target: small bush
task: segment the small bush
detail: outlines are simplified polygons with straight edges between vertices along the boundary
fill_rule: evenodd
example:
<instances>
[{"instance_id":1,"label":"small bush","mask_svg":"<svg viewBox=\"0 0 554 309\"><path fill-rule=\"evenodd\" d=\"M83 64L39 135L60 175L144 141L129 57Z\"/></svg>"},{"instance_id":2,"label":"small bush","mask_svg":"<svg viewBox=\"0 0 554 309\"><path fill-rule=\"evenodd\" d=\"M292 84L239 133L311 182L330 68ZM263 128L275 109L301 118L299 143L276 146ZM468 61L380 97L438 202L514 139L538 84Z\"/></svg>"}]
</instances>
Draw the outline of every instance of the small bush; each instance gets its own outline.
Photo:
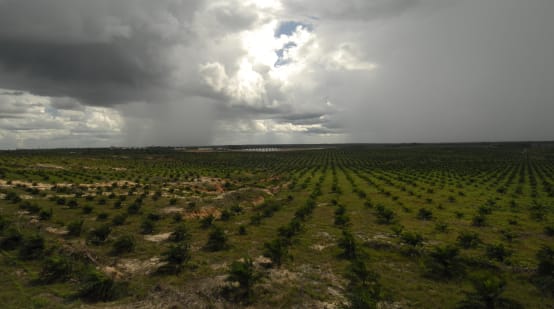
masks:
<instances>
[{"instance_id":1,"label":"small bush","mask_svg":"<svg viewBox=\"0 0 554 309\"><path fill-rule=\"evenodd\" d=\"M227 295L231 297L233 301L240 302L246 304L250 304L253 299L253 288L256 282L260 280L260 275L256 271L250 258L244 258L243 261L236 261L231 264L226 281L233 283L238 283L238 285L231 285L227 287L225 291Z\"/></svg>"},{"instance_id":2,"label":"small bush","mask_svg":"<svg viewBox=\"0 0 554 309\"><path fill-rule=\"evenodd\" d=\"M67 226L68 234L67 233L68 236L77 237L81 235L83 225L84 221L82 220L77 220L79 221L74 221L69 223Z\"/></svg>"},{"instance_id":3,"label":"small bush","mask_svg":"<svg viewBox=\"0 0 554 309\"><path fill-rule=\"evenodd\" d=\"M427 276L437 279L450 279L463 274L464 268L459 255L459 249L455 246L449 245L439 247L435 247L428 255L424 262L424 266Z\"/></svg>"},{"instance_id":4,"label":"small bush","mask_svg":"<svg viewBox=\"0 0 554 309\"><path fill-rule=\"evenodd\" d=\"M401 234L401 238L402 242L410 246L415 247L420 246L423 244L423 240L424 240L422 235L416 232L404 232Z\"/></svg>"},{"instance_id":5,"label":"small bush","mask_svg":"<svg viewBox=\"0 0 554 309\"><path fill-rule=\"evenodd\" d=\"M17 248L21 243L23 240L23 235L16 229L12 227L8 228L4 235L5 236L0 239L0 249L7 250L13 250Z\"/></svg>"},{"instance_id":6,"label":"small bush","mask_svg":"<svg viewBox=\"0 0 554 309\"><path fill-rule=\"evenodd\" d=\"M221 217L219 218L223 221L227 221L230 220L231 216L232 218L232 214L229 210L225 209L221 212Z\"/></svg>"},{"instance_id":7,"label":"small bush","mask_svg":"<svg viewBox=\"0 0 554 309\"><path fill-rule=\"evenodd\" d=\"M390 209L382 205L377 205L376 210L377 222L380 224L391 224L394 220L395 216L394 212Z\"/></svg>"},{"instance_id":8,"label":"small bush","mask_svg":"<svg viewBox=\"0 0 554 309\"><path fill-rule=\"evenodd\" d=\"M471 276L471 282L475 291L466 293L466 299L462 301L458 304L458 308L463 309L477 309L481 308L485 309L492 308L508 308L513 309L524 308L518 302L502 297L502 293L504 292L506 286L506 282L502 277L486 272L481 272Z\"/></svg>"},{"instance_id":9,"label":"small bush","mask_svg":"<svg viewBox=\"0 0 554 309\"><path fill-rule=\"evenodd\" d=\"M288 247L286 243L280 238L278 238L268 242L264 243L264 248L263 255L271 260L273 265L280 267L285 259L289 258Z\"/></svg>"},{"instance_id":10,"label":"small bush","mask_svg":"<svg viewBox=\"0 0 554 309\"><path fill-rule=\"evenodd\" d=\"M443 222L439 222L435 224L435 231L439 232L440 233L447 233L448 231L448 224Z\"/></svg>"},{"instance_id":11,"label":"small bush","mask_svg":"<svg viewBox=\"0 0 554 309\"><path fill-rule=\"evenodd\" d=\"M349 280L348 291L348 300L349 298L351 308L377 308L377 304L382 298L382 288L380 283L378 274L368 270L364 262L360 259L354 259L351 263L348 269L347 276Z\"/></svg>"},{"instance_id":12,"label":"small bush","mask_svg":"<svg viewBox=\"0 0 554 309\"><path fill-rule=\"evenodd\" d=\"M135 247L135 241L133 237L129 235L125 235L117 238L113 244L112 249L112 254L117 255L119 255L125 253L133 252Z\"/></svg>"},{"instance_id":13,"label":"small bush","mask_svg":"<svg viewBox=\"0 0 554 309\"><path fill-rule=\"evenodd\" d=\"M169 238L170 241L174 242L189 241L191 237L189 232L187 228L184 224L179 224L171 234Z\"/></svg>"},{"instance_id":14,"label":"small bush","mask_svg":"<svg viewBox=\"0 0 554 309\"><path fill-rule=\"evenodd\" d=\"M481 227L486 225L486 218L484 215L480 214L476 215L472 218L472 225L476 227Z\"/></svg>"},{"instance_id":15,"label":"small bush","mask_svg":"<svg viewBox=\"0 0 554 309\"><path fill-rule=\"evenodd\" d=\"M343 249L343 251L341 255L343 258L349 259L351 260L356 258L357 256L357 250L356 243L354 237L351 233L346 230L342 230L342 236L339 240L338 243L339 248Z\"/></svg>"},{"instance_id":16,"label":"small bush","mask_svg":"<svg viewBox=\"0 0 554 309\"><path fill-rule=\"evenodd\" d=\"M167 263L161 266L158 270L158 272L163 273L169 273L176 274L181 272L184 266L191 258L190 249L190 244L186 241L182 241L178 243L170 246L167 251L162 254L163 260Z\"/></svg>"},{"instance_id":17,"label":"small bush","mask_svg":"<svg viewBox=\"0 0 554 309\"><path fill-rule=\"evenodd\" d=\"M43 237L39 235L34 235L24 239L19 250L19 258L23 260L31 260L41 258L45 247L45 241Z\"/></svg>"},{"instance_id":18,"label":"small bush","mask_svg":"<svg viewBox=\"0 0 554 309\"><path fill-rule=\"evenodd\" d=\"M460 246L461 247L465 249L474 248L476 248L481 242L480 238L478 234L473 232L462 232L457 236L457 241Z\"/></svg>"},{"instance_id":19,"label":"small bush","mask_svg":"<svg viewBox=\"0 0 554 309\"><path fill-rule=\"evenodd\" d=\"M53 211L51 207L49 210L41 210L39 213L39 219L42 220L46 221L51 219L53 214Z\"/></svg>"},{"instance_id":20,"label":"small bush","mask_svg":"<svg viewBox=\"0 0 554 309\"><path fill-rule=\"evenodd\" d=\"M108 236L111 232L111 228L107 224L102 226L95 229L91 230L87 236L87 242L94 245L100 245L106 241Z\"/></svg>"},{"instance_id":21,"label":"small bush","mask_svg":"<svg viewBox=\"0 0 554 309\"><path fill-rule=\"evenodd\" d=\"M153 221L149 219L144 219L141 224L140 227L140 232L143 234L152 234L154 231L155 226L154 221Z\"/></svg>"},{"instance_id":22,"label":"small bush","mask_svg":"<svg viewBox=\"0 0 554 309\"><path fill-rule=\"evenodd\" d=\"M115 226L120 226L124 224L127 218L127 215L125 214L118 214L112 218L112 224Z\"/></svg>"},{"instance_id":23,"label":"small bush","mask_svg":"<svg viewBox=\"0 0 554 309\"><path fill-rule=\"evenodd\" d=\"M554 236L554 225L544 226L544 231L545 235L550 236L550 237Z\"/></svg>"},{"instance_id":24,"label":"small bush","mask_svg":"<svg viewBox=\"0 0 554 309\"><path fill-rule=\"evenodd\" d=\"M136 202L134 202L134 203L128 206L127 209L128 214L132 215L137 214L138 214L141 208L141 204Z\"/></svg>"},{"instance_id":25,"label":"small bush","mask_svg":"<svg viewBox=\"0 0 554 309\"><path fill-rule=\"evenodd\" d=\"M493 259L499 261L503 261L512 254L511 253L507 248L506 250L505 246L501 243L497 244L491 244L486 246L486 253L488 258Z\"/></svg>"},{"instance_id":26,"label":"small bush","mask_svg":"<svg viewBox=\"0 0 554 309\"><path fill-rule=\"evenodd\" d=\"M94 302L102 301L104 302L113 300L121 296L123 289L111 278L99 271L93 268L89 268L84 275L77 296L87 301Z\"/></svg>"},{"instance_id":27,"label":"small bush","mask_svg":"<svg viewBox=\"0 0 554 309\"><path fill-rule=\"evenodd\" d=\"M214 221L215 221L215 217L211 214L207 216L200 219L200 226L205 229L206 229L212 226Z\"/></svg>"},{"instance_id":28,"label":"small bush","mask_svg":"<svg viewBox=\"0 0 554 309\"><path fill-rule=\"evenodd\" d=\"M208 240L204 248L209 251L219 251L224 249L227 248L227 235L226 237L224 230L217 226L214 226L208 237Z\"/></svg>"},{"instance_id":29,"label":"small bush","mask_svg":"<svg viewBox=\"0 0 554 309\"><path fill-rule=\"evenodd\" d=\"M536 258L538 262L538 265L535 276L533 278L533 282L541 291L547 295L554 296L554 248L548 246L544 246L536 253Z\"/></svg>"},{"instance_id":30,"label":"small bush","mask_svg":"<svg viewBox=\"0 0 554 309\"><path fill-rule=\"evenodd\" d=\"M103 221L107 219L109 217L108 213L103 212L99 214L98 214L96 219L99 221Z\"/></svg>"},{"instance_id":31,"label":"small bush","mask_svg":"<svg viewBox=\"0 0 554 309\"><path fill-rule=\"evenodd\" d=\"M73 265L70 259L64 256L54 256L46 258L42 265L42 268L38 276L38 281L45 284L50 284L56 282L64 282L70 278L73 270Z\"/></svg>"},{"instance_id":32,"label":"small bush","mask_svg":"<svg viewBox=\"0 0 554 309\"><path fill-rule=\"evenodd\" d=\"M431 220L433 219L433 215L432 211L425 208L420 208L418 212L417 218L421 220Z\"/></svg>"},{"instance_id":33,"label":"small bush","mask_svg":"<svg viewBox=\"0 0 554 309\"><path fill-rule=\"evenodd\" d=\"M89 214L92 213L93 209L93 207L89 205L87 205L82 208L82 212L85 214Z\"/></svg>"}]
</instances>

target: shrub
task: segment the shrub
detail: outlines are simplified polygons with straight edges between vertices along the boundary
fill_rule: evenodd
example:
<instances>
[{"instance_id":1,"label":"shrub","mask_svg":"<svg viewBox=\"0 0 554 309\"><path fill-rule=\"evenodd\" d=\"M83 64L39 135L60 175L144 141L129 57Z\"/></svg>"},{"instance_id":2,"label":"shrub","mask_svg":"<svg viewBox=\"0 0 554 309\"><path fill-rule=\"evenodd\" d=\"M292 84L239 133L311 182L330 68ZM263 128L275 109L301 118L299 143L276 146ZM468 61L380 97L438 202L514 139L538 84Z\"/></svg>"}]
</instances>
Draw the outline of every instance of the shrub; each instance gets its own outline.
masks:
<instances>
[{"instance_id":1,"label":"shrub","mask_svg":"<svg viewBox=\"0 0 554 309\"><path fill-rule=\"evenodd\" d=\"M238 285L232 285L226 288L227 294L232 297L233 300L249 304L253 298L253 288L255 283L260 279L260 275L255 271L251 258L244 258L243 261L236 261L231 264L226 281L233 283L238 283Z\"/></svg>"},{"instance_id":2,"label":"shrub","mask_svg":"<svg viewBox=\"0 0 554 309\"><path fill-rule=\"evenodd\" d=\"M548 210L546 206L542 204L540 204L536 201L534 201L532 206L529 208L530 216L533 220L538 221L543 221L546 217Z\"/></svg>"},{"instance_id":3,"label":"shrub","mask_svg":"<svg viewBox=\"0 0 554 309\"><path fill-rule=\"evenodd\" d=\"M544 246L537 252L536 256L538 263L537 274L540 276L549 276L554 278L554 249L548 246Z\"/></svg>"},{"instance_id":4,"label":"shrub","mask_svg":"<svg viewBox=\"0 0 554 309\"><path fill-rule=\"evenodd\" d=\"M139 231L143 234L152 234L154 231L154 226L155 228L154 221L153 221L147 218L143 220L140 226L141 231Z\"/></svg>"},{"instance_id":5,"label":"shrub","mask_svg":"<svg viewBox=\"0 0 554 309\"><path fill-rule=\"evenodd\" d=\"M157 270L162 273L177 273L181 272L185 264L189 261L191 257L190 250L190 244L186 241L182 241L178 243L170 246L163 254L163 260L167 263L161 267Z\"/></svg>"},{"instance_id":6,"label":"shrub","mask_svg":"<svg viewBox=\"0 0 554 309\"><path fill-rule=\"evenodd\" d=\"M93 268L89 268L83 276L83 278L77 296L87 301L93 302L114 300L122 294L123 289L111 278L99 271Z\"/></svg>"},{"instance_id":7,"label":"shrub","mask_svg":"<svg viewBox=\"0 0 554 309\"><path fill-rule=\"evenodd\" d=\"M69 223L67 226L68 234L66 235L76 237L80 236L82 231L82 227L84 222L83 220L77 220L79 221L74 221Z\"/></svg>"},{"instance_id":8,"label":"shrub","mask_svg":"<svg viewBox=\"0 0 554 309\"><path fill-rule=\"evenodd\" d=\"M230 207L232 208L230 210L236 214L238 214L242 212L243 210L241 206L237 204Z\"/></svg>"},{"instance_id":9,"label":"shrub","mask_svg":"<svg viewBox=\"0 0 554 309\"><path fill-rule=\"evenodd\" d=\"M377 222L380 224L390 224L394 221L395 216L394 212L390 209L382 205L377 205L376 210Z\"/></svg>"},{"instance_id":10,"label":"shrub","mask_svg":"<svg viewBox=\"0 0 554 309\"><path fill-rule=\"evenodd\" d=\"M401 235L404 229L404 226L400 225L401 224L396 224L391 227L391 230L396 237L397 235L397 237Z\"/></svg>"},{"instance_id":11,"label":"shrub","mask_svg":"<svg viewBox=\"0 0 554 309\"><path fill-rule=\"evenodd\" d=\"M191 237L189 232L187 228L184 224L179 224L171 234L168 239L173 242L177 242L186 241L190 240Z\"/></svg>"},{"instance_id":12,"label":"shrub","mask_svg":"<svg viewBox=\"0 0 554 309\"><path fill-rule=\"evenodd\" d=\"M208 240L205 246L205 249L209 251L219 251L225 249L227 246L227 235L226 237L224 230L217 226L214 226L208 237Z\"/></svg>"},{"instance_id":13,"label":"shrub","mask_svg":"<svg viewBox=\"0 0 554 309\"><path fill-rule=\"evenodd\" d=\"M280 237L269 242L264 243L264 248L263 255L266 257L271 259L273 265L280 267L285 259L289 257L288 248L287 244Z\"/></svg>"},{"instance_id":14,"label":"shrub","mask_svg":"<svg viewBox=\"0 0 554 309\"><path fill-rule=\"evenodd\" d=\"M246 227L244 225L240 225L238 229L238 234L241 235L246 235L247 233Z\"/></svg>"},{"instance_id":15,"label":"shrub","mask_svg":"<svg viewBox=\"0 0 554 309\"><path fill-rule=\"evenodd\" d=\"M486 218L484 215L480 214L476 215L472 218L472 225L478 227L480 227L485 226L486 222Z\"/></svg>"},{"instance_id":16,"label":"shrub","mask_svg":"<svg viewBox=\"0 0 554 309\"><path fill-rule=\"evenodd\" d=\"M335 225L340 226L346 226L348 225L350 221L349 217L345 214L337 214L339 215L335 215L334 222Z\"/></svg>"},{"instance_id":17,"label":"shrub","mask_svg":"<svg viewBox=\"0 0 554 309\"><path fill-rule=\"evenodd\" d=\"M73 270L73 266L71 261L67 257L63 256L53 256L45 259L42 265L42 268L38 276L38 281L42 283L48 284L56 282L63 282L69 279L71 275Z\"/></svg>"},{"instance_id":18,"label":"shrub","mask_svg":"<svg viewBox=\"0 0 554 309\"><path fill-rule=\"evenodd\" d=\"M416 232L403 232L401 235L401 240L406 244L413 247L421 246L423 244L423 240L424 240L422 235Z\"/></svg>"},{"instance_id":19,"label":"shrub","mask_svg":"<svg viewBox=\"0 0 554 309\"><path fill-rule=\"evenodd\" d=\"M381 287L378 274L375 273L368 270L364 262L360 259L354 259L351 263L348 269L347 276L349 280L348 291L348 300L349 298L351 308L377 308L378 301L382 298Z\"/></svg>"},{"instance_id":20,"label":"shrub","mask_svg":"<svg viewBox=\"0 0 554 309\"><path fill-rule=\"evenodd\" d=\"M425 208L420 208L418 212L417 218L421 220L431 220L433 217L432 211Z\"/></svg>"},{"instance_id":21,"label":"shrub","mask_svg":"<svg viewBox=\"0 0 554 309\"><path fill-rule=\"evenodd\" d=\"M490 273L483 272L472 275L471 280L474 289L475 290L466 294L466 299L462 301L458 304L458 308L469 309L476 309L481 308L485 309L492 308L509 308L514 309L519 308L523 308L520 304L515 301L505 298L501 296L505 289L506 285L506 281L501 277Z\"/></svg>"},{"instance_id":22,"label":"shrub","mask_svg":"<svg viewBox=\"0 0 554 309\"><path fill-rule=\"evenodd\" d=\"M107 225L103 225L95 229L91 230L87 236L87 242L94 245L100 245L105 242L107 238L111 232L111 228Z\"/></svg>"},{"instance_id":23,"label":"shrub","mask_svg":"<svg viewBox=\"0 0 554 309\"><path fill-rule=\"evenodd\" d=\"M44 221L51 219L53 212L52 208L51 207L48 211L44 210L41 210L39 213L39 219L42 220L46 220Z\"/></svg>"},{"instance_id":24,"label":"shrub","mask_svg":"<svg viewBox=\"0 0 554 309\"><path fill-rule=\"evenodd\" d=\"M499 261L504 261L506 257L510 256L511 252L507 249L506 249L502 243L498 243L500 244L491 244L486 246L486 253L488 258L493 259Z\"/></svg>"},{"instance_id":25,"label":"shrub","mask_svg":"<svg viewBox=\"0 0 554 309\"><path fill-rule=\"evenodd\" d=\"M135 201L135 202L127 207L127 212L132 215L134 214L138 214L140 210L142 205L139 203Z\"/></svg>"},{"instance_id":26,"label":"shrub","mask_svg":"<svg viewBox=\"0 0 554 309\"><path fill-rule=\"evenodd\" d=\"M41 257L45 248L45 242L43 237L39 235L34 235L24 239L19 250L19 258L23 260L30 260L37 259Z\"/></svg>"},{"instance_id":27,"label":"shrub","mask_svg":"<svg viewBox=\"0 0 554 309\"><path fill-rule=\"evenodd\" d=\"M492 207L488 205L480 205L478 209L478 213L481 215L488 215L492 213Z\"/></svg>"},{"instance_id":28,"label":"shrub","mask_svg":"<svg viewBox=\"0 0 554 309\"><path fill-rule=\"evenodd\" d=\"M75 200L70 200L67 204L71 210L72 209L78 208L78 206L79 206L77 201Z\"/></svg>"},{"instance_id":29,"label":"shrub","mask_svg":"<svg viewBox=\"0 0 554 309\"><path fill-rule=\"evenodd\" d=\"M117 238L113 244L112 249L112 254L117 255L119 255L125 253L133 252L135 247L135 241L133 237L129 235L125 235Z\"/></svg>"},{"instance_id":30,"label":"shrub","mask_svg":"<svg viewBox=\"0 0 554 309\"><path fill-rule=\"evenodd\" d=\"M174 223L178 223L182 221L183 219L182 215L179 213L175 213L172 218L172 220Z\"/></svg>"},{"instance_id":31,"label":"shrub","mask_svg":"<svg viewBox=\"0 0 554 309\"><path fill-rule=\"evenodd\" d=\"M212 226L214 221L215 221L215 217L211 214L209 215L204 217L200 219L200 226L205 229L206 229Z\"/></svg>"},{"instance_id":32,"label":"shrub","mask_svg":"<svg viewBox=\"0 0 554 309\"><path fill-rule=\"evenodd\" d=\"M162 217L158 214L154 213L150 213L147 215L147 219L153 221L157 221L161 220Z\"/></svg>"},{"instance_id":33,"label":"shrub","mask_svg":"<svg viewBox=\"0 0 554 309\"><path fill-rule=\"evenodd\" d=\"M342 236L339 240L338 243L339 248L343 249L343 251L341 255L343 258L349 259L351 260L356 258L357 256L357 250L356 243L354 237L351 233L346 230L342 230Z\"/></svg>"},{"instance_id":34,"label":"shrub","mask_svg":"<svg viewBox=\"0 0 554 309\"><path fill-rule=\"evenodd\" d=\"M459 250L456 246L450 245L444 245L446 246L435 247L428 255L424 261L424 267L428 276L437 279L450 279L459 276L464 272L463 265L459 256Z\"/></svg>"},{"instance_id":35,"label":"shrub","mask_svg":"<svg viewBox=\"0 0 554 309\"><path fill-rule=\"evenodd\" d=\"M219 218L223 221L227 221L231 219L232 214L229 210L225 209L221 212L221 217Z\"/></svg>"},{"instance_id":36,"label":"shrub","mask_svg":"<svg viewBox=\"0 0 554 309\"><path fill-rule=\"evenodd\" d=\"M9 225L9 221L3 217L1 215L0 218L0 234L1 236L5 228Z\"/></svg>"},{"instance_id":37,"label":"shrub","mask_svg":"<svg viewBox=\"0 0 554 309\"><path fill-rule=\"evenodd\" d=\"M448 231L448 224L443 222L437 222L435 225L435 231L442 233L447 233Z\"/></svg>"},{"instance_id":38,"label":"shrub","mask_svg":"<svg viewBox=\"0 0 554 309\"><path fill-rule=\"evenodd\" d=\"M537 252L536 256L538 263L538 265L535 276L533 278L533 283L544 293L551 296L554 295L554 248L548 246L544 246Z\"/></svg>"},{"instance_id":39,"label":"shrub","mask_svg":"<svg viewBox=\"0 0 554 309\"><path fill-rule=\"evenodd\" d=\"M481 243L481 241L478 234L473 232L467 232L463 231L458 235L457 240L458 244L464 249L475 248Z\"/></svg>"},{"instance_id":40,"label":"shrub","mask_svg":"<svg viewBox=\"0 0 554 309\"><path fill-rule=\"evenodd\" d=\"M554 224L552 225L546 226L544 227L544 231L545 235L550 236L550 237L554 236Z\"/></svg>"},{"instance_id":41,"label":"shrub","mask_svg":"<svg viewBox=\"0 0 554 309\"><path fill-rule=\"evenodd\" d=\"M103 212L99 214L98 214L96 219L99 221L101 221L105 220L109 217L108 213Z\"/></svg>"},{"instance_id":42,"label":"shrub","mask_svg":"<svg viewBox=\"0 0 554 309\"><path fill-rule=\"evenodd\" d=\"M23 235L16 229L10 226L4 234L4 237L0 239L0 249L7 250L13 250L19 246L23 240Z\"/></svg>"},{"instance_id":43,"label":"shrub","mask_svg":"<svg viewBox=\"0 0 554 309\"><path fill-rule=\"evenodd\" d=\"M115 226L119 226L124 224L127 218L127 215L125 214L118 214L112 218L112 224Z\"/></svg>"}]
</instances>

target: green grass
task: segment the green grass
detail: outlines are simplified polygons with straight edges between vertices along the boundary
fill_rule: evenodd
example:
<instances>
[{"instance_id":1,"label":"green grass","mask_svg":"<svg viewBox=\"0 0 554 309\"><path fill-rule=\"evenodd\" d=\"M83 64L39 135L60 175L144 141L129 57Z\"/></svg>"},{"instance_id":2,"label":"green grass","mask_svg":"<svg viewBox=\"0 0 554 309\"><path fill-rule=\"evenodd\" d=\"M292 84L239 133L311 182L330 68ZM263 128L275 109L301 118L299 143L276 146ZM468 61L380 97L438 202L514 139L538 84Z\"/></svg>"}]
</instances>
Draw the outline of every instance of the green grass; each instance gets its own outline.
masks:
<instances>
[{"instance_id":1,"label":"green grass","mask_svg":"<svg viewBox=\"0 0 554 309\"><path fill-rule=\"evenodd\" d=\"M536 148L527 144L464 145L342 146L318 150L264 153L234 152L192 153L159 148L136 150L57 150L0 152L0 232L0 242L7 238L9 229L20 231L25 239L34 235L44 236L46 246L42 255L32 260L19 260L20 247L0 249L0 303L7 308L54 308L86 305L102 307L110 304L161 303L167 306L177 303L229 306L234 302L222 292L231 263L250 256L262 277L253 287L253 306L303 307L330 304L348 307L350 297L348 269L352 262L342 257L338 243L344 229L353 234L360 257L370 271L377 273L382 293L377 302L395 303L404 308L454 308L472 289L470 278L474 272L491 271L505 279L506 286L502 296L518 302L526 308L548 308L554 306L554 300L533 285L537 263L536 254L543 245L552 245L553 239L545 234L544 228L554 223L554 147L546 143ZM424 261L435 247L455 244L461 232L476 232L482 242L477 247L459 250L465 271L463 275L449 279L437 279L425 273ZM145 238L171 232L184 223L190 234L191 259L179 274L158 274L159 260L172 243L166 240L155 242ZM311 198L317 206L301 221L302 229L291 238L287 248L290 255L279 268L260 264L265 243L279 238L279 228L287 226ZM78 295L86 273L92 266L115 280L113 299L109 304L82 299ZM73 262L72 274L69 282L48 284L38 282L43 262L48 256L65 256ZM231 215L226 219L216 218L213 224L223 228L229 245L221 251L204 250L211 228L203 228L198 216L224 211ZM106 224L112 228L108 238L100 244L86 243L89 232ZM135 241L134 250L113 255L113 244L118 238L131 235ZM492 244L501 244L511 253L504 261L490 260L486 248ZM398 235L401 231L423 236L422 245L410 250ZM63 235L68 223L84 220L80 237ZM376 217L379 205L394 212L391 224L384 224ZM344 206L348 224L343 227L335 224L336 203ZM153 235L141 235L146 219L153 223ZM483 226L476 226L472 219L480 213L485 217ZM123 224L114 225L111 220L118 215L127 215ZM180 220L167 210L181 209ZM133 212L128 210L138 199L140 206ZM239 225L246 228L244 236L239 234ZM251 220L256 214L261 216L257 223ZM125 285L124 294L116 289Z\"/></svg>"}]
</instances>

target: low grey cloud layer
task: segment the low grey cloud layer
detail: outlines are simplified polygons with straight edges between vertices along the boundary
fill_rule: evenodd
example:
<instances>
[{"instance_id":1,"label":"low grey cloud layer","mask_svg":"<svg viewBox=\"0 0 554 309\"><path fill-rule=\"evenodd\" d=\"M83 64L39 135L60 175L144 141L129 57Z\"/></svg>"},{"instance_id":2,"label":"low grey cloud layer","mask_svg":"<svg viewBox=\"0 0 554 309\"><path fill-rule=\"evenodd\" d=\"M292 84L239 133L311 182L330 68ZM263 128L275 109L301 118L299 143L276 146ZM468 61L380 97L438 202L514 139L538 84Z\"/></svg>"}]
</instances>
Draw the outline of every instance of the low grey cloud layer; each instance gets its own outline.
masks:
<instances>
[{"instance_id":1,"label":"low grey cloud layer","mask_svg":"<svg viewBox=\"0 0 554 309\"><path fill-rule=\"evenodd\" d=\"M549 32L554 26L554 2L547 0L467 0L353 0L349 1L245 0L220 1L188 0L64 0L38 1L0 0L0 148L175 145L253 143L392 142L441 142L497 140L554 140L554 123L549 119L554 113L554 60L554 40Z\"/></svg>"}]
</instances>

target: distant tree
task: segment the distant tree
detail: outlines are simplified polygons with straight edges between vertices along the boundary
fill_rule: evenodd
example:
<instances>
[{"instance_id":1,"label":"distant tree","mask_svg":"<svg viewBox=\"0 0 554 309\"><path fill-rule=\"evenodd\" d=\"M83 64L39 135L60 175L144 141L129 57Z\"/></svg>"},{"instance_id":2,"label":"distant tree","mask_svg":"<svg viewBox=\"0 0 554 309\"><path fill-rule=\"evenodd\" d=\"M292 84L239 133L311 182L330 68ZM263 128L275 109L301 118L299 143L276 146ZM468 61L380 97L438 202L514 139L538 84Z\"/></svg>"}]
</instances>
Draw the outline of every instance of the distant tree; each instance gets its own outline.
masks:
<instances>
[{"instance_id":1,"label":"distant tree","mask_svg":"<svg viewBox=\"0 0 554 309\"><path fill-rule=\"evenodd\" d=\"M252 260L249 258L245 258L241 261L236 261L231 264L226 281L233 283L238 283L238 285L232 285L228 286L225 292L229 296L235 301L241 302L245 304L250 304L253 299L254 290L253 288L255 284L259 280L261 276L255 269Z\"/></svg>"},{"instance_id":2,"label":"distant tree","mask_svg":"<svg viewBox=\"0 0 554 309\"><path fill-rule=\"evenodd\" d=\"M224 230L217 226L214 226L208 237L208 240L205 246L205 249L209 251L219 251L224 249L228 246L227 241L227 235L226 237Z\"/></svg>"},{"instance_id":3,"label":"distant tree","mask_svg":"<svg viewBox=\"0 0 554 309\"><path fill-rule=\"evenodd\" d=\"M170 246L167 251L163 252L163 260L167 263L163 265L157 270L161 273L180 273L185 265L191 258L190 248L190 244L186 241L182 241L177 243Z\"/></svg>"},{"instance_id":4,"label":"distant tree","mask_svg":"<svg viewBox=\"0 0 554 309\"><path fill-rule=\"evenodd\" d=\"M280 238L278 238L264 244L264 248L263 255L271 260L273 265L280 267L285 259L289 258L288 247L284 240Z\"/></svg>"},{"instance_id":5,"label":"distant tree","mask_svg":"<svg viewBox=\"0 0 554 309\"><path fill-rule=\"evenodd\" d=\"M349 259L353 259L357 257L357 249L355 240L352 234L346 230L342 230L342 237L339 239L338 244L339 248L343 249L343 251L341 255L343 258Z\"/></svg>"},{"instance_id":6,"label":"distant tree","mask_svg":"<svg viewBox=\"0 0 554 309\"><path fill-rule=\"evenodd\" d=\"M435 247L424 260L424 266L427 276L437 279L450 279L459 276L465 271L459 254L459 250L456 246L450 245L444 245L446 246Z\"/></svg>"},{"instance_id":7,"label":"distant tree","mask_svg":"<svg viewBox=\"0 0 554 309\"><path fill-rule=\"evenodd\" d=\"M485 272L475 274L471 278L471 282L475 290L466 294L466 299L458 304L458 308L463 309L481 309L509 308L512 309L523 308L523 306L515 301L502 297L502 293L504 292L506 286L506 282L503 278L493 274Z\"/></svg>"}]
</instances>

